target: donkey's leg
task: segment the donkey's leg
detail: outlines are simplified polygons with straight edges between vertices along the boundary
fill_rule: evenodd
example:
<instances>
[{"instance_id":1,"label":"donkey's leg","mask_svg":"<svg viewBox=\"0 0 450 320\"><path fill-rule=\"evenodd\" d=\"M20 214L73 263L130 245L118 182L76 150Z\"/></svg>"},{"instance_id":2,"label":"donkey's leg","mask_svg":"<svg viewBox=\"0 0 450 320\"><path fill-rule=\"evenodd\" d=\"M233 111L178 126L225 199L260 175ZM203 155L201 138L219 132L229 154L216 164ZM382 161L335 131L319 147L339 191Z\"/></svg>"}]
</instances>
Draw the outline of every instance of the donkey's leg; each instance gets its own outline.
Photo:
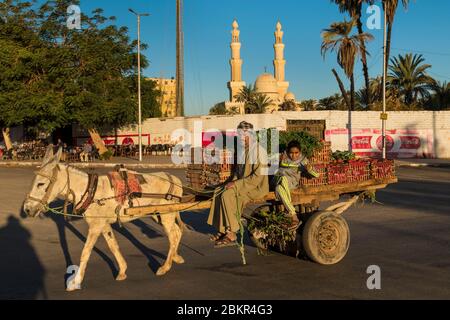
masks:
<instances>
[{"instance_id":1,"label":"donkey's leg","mask_svg":"<svg viewBox=\"0 0 450 320\"><path fill-rule=\"evenodd\" d=\"M76 275L67 285L67 291L73 291L81 288L81 284L84 278L85 270L93 248L98 238L104 227L104 224L97 224L95 225L89 225L89 229L87 239L81 254L80 265L78 271Z\"/></svg>"},{"instance_id":2,"label":"donkey's leg","mask_svg":"<svg viewBox=\"0 0 450 320\"><path fill-rule=\"evenodd\" d=\"M122 254L121 254L119 246L115 236L111 227L111 225L107 224L103 230L102 233L107 243L109 248L113 254L118 264L119 268L119 273L116 278L117 281L121 281L126 279L127 278L126 273L127 268L127 264Z\"/></svg>"},{"instance_id":3,"label":"donkey's leg","mask_svg":"<svg viewBox=\"0 0 450 320\"><path fill-rule=\"evenodd\" d=\"M166 260L162 266L157 271L156 275L160 276L165 274L170 270L172 265L173 257L176 251L176 245L177 235L175 230L173 227L175 224L175 215L171 214L161 215L161 223L168 238L169 242L169 249Z\"/></svg>"},{"instance_id":4,"label":"donkey's leg","mask_svg":"<svg viewBox=\"0 0 450 320\"><path fill-rule=\"evenodd\" d=\"M178 264L181 264L185 262L182 256L178 254L178 250L179 246L182 236L182 228L184 227L177 225L179 224L175 223L173 225L174 232L176 235L175 246L173 258L173 261Z\"/></svg>"}]
</instances>

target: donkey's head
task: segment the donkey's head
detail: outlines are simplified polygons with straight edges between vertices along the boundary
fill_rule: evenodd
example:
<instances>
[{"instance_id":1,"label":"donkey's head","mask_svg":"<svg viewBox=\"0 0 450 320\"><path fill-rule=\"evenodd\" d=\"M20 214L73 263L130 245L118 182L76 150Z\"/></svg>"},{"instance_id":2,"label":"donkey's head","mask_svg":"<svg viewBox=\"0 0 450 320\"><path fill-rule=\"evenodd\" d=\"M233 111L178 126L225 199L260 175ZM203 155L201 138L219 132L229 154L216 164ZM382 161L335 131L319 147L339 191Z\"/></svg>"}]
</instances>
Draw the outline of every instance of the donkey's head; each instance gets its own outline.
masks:
<instances>
[{"instance_id":1,"label":"donkey's head","mask_svg":"<svg viewBox=\"0 0 450 320\"><path fill-rule=\"evenodd\" d=\"M60 167L58 166L62 153L62 148L59 149L55 156L53 153L53 147L51 144L46 151L43 162L36 174L35 178L33 182L31 191L26 197L23 207L24 212L29 216L34 217L41 213L46 212L46 208L52 201L56 199L61 190L62 186L61 181L58 181Z\"/></svg>"}]
</instances>

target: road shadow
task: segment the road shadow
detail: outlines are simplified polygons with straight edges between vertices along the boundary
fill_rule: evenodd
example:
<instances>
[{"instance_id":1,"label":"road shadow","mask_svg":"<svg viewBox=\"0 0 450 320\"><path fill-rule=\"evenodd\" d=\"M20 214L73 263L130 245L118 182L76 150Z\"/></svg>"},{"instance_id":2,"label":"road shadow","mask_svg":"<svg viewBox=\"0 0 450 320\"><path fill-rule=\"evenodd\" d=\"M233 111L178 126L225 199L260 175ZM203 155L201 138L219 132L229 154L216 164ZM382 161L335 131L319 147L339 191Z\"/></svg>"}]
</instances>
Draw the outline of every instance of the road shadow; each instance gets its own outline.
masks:
<instances>
[{"instance_id":1,"label":"road shadow","mask_svg":"<svg viewBox=\"0 0 450 320\"><path fill-rule=\"evenodd\" d=\"M124 226L120 226L117 224L113 224L112 228L132 243L148 260L148 265L153 272L155 273L161 265L155 257L158 257L165 260L167 256L156 251L150 248L145 245L140 241ZM137 222L138 220L132 222L133 224L137 224L137 226L141 227L141 230L144 229L151 234L155 234L157 235L152 237L160 237L161 235L154 230L150 228L143 222Z\"/></svg>"},{"instance_id":2,"label":"road shadow","mask_svg":"<svg viewBox=\"0 0 450 320\"><path fill-rule=\"evenodd\" d=\"M148 225L147 223L140 219L139 219L129 222L139 228L142 233L143 234L147 237L151 239L156 238L163 237L163 235L158 231Z\"/></svg>"},{"instance_id":3,"label":"road shadow","mask_svg":"<svg viewBox=\"0 0 450 320\"><path fill-rule=\"evenodd\" d=\"M431 182L425 181L420 181L420 187L415 180L402 179L397 183L389 186L387 189L377 192L377 197L380 202L388 206L416 210L420 210L426 212L431 212L442 215L447 216L449 215L448 208L448 204L450 201L450 182L441 182L435 181Z\"/></svg>"},{"instance_id":4,"label":"road shadow","mask_svg":"<svg viewBox=\"0 0 450 320\"><path fill-rule=\"evenodd\" d=\"M185 211L180 213L181 219L182 217L183 222L190 226L193 231L204 234L212 234L216 233L215 228L207 224L207 220L209 212L210 211L206 209L201 211Z\"/></svg>"},{"instance_id":5,"label":"road shadow","mask_svg":"<svg viewBox=\"0 0 450 320\"><path fill-rule=\"evenodd\" d=\"M0 299L48 299L44 280L46 271L33 247L30 242L31 237L31 233L23 226L18 218L11 214L8 219L6 225L0 228L0 258L2 262L0 264Z\"/></svg>"},{"instance_id":6,"label":"road shadow","mask_svg":"<svg viewBox=\"0 0 450 320\"><path fill-rule=\"evenodd\" d=\"M80 257L78 257L74 260L71 255L69 246L67 238L67 231L71 232L74 235L83 243L83 247L86 241L86 237L71 223L74 221L81 220L81 218L66 217L50 212L46 212L45 216L53 221L57 227L60 245L64 256L66 265L66 269L72 265L79 265ZM112 273L113 277L117 276L118 270L114 262L108 255L94 245L93 251L99 255L108 265ZM63 201L58 201L52 202L51 207L60 207L63 205ZM66 280L73 274L68 274L66 273L64 277L64 285L66 284ZM73 206L68 206L68 212L71 212ZM24 216L23 211L20 215Z\"/></svg>"},{"instance_id":7,"label":"road shadow","mask_svg":"<svg viewBox=\"0 0 450 320\"><path fill-rule=\"evenodd\" d=\"M209 213L208 209L201 211L191 211L181 212L180 215L184 223L185 223L194 231L202 234L209 235L216 234L217 230L213 227L207 223ZM245 226L244 227L244 245L248 246L255 247L254 243L250 238Z\"/></svg>"},{"instance_id":8,"label":"road shadow","mask_svg":"<svg viewBox=\"0 0 450 320\"><path fill-rule=\"evenodd\" d=\"M63 252L66 264L66 268L72 265L79 265L79 261L80 257L76 257L75 261L72 258L67 240L66 230L70 231L73 234L84 244L86 242L86 238L72 223L76 218L66 220L64 216L56 215L52 213L49 213L48 216L57 226L58 232L61 248ZM93 251L101 257L107 264L111 270L113 277L117 276L118 270L114 262L108 255L94 245ZM64 284L67 279L72 274L66 274L64 280ZM102 238L100 235L99 240Z\"/></svg>"},{"instance_id":9,"label":"road shadow","mask_svg":"<svg viewBox=\"0 0 450 320\"><path fill-rule=\"evenodd\" d=\"M67 230L73 234L84 243L86 242L86 238L71 222L82 219L70 217L69 218L50 212L45 214L54 222L57 227L61 249L62 249L66 264L66 268L71 265L78 265L80 257L78 257L74 260L71 255L67 238ZM149 248L140 241L124 226L119 226L119 224L113 224L112 228L132 243L148 260L148 264L151 270L155 273L161 265L156 258L166 259L166 255ZM162 234L157 231L141 220L134 220L131 223L138 227L145 236L151 239L153 238L162 237ZM92 251L96 253L107 263L111 270L113 277L116 277L119 272L114 260L101 250L95 246ZM61 207L63 203L62 201L57 201L52 203L52 207ZM64 281L64 285L68 278L72 274L65 274ZM68 212L71 212L72 206L68 206ZM122 252L125 255L126 257L126 253Z\"/></svg>"}]
</instances>

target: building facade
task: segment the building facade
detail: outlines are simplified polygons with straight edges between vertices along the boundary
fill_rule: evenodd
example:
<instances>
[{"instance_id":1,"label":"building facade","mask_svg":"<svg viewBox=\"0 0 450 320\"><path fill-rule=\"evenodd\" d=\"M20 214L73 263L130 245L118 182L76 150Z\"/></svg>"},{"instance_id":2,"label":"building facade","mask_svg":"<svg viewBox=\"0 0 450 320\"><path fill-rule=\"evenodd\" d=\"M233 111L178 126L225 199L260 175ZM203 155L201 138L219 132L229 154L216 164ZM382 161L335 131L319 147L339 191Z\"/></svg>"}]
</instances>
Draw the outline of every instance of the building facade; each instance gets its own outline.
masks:
<instances>
[{"instance_id":1,"label":"building facade","mask_svg":"<svg viewBox=\"0 0 450 320\"><path fill-rule=\"evenodd\" d=\"M173 78L169 79L161 78L146 78L146 80L151 80L156 83L156 87L160 92L159 102L161 107L161 113L162 117L176 117L176 80Z\"/></svg>"}]
</instances>

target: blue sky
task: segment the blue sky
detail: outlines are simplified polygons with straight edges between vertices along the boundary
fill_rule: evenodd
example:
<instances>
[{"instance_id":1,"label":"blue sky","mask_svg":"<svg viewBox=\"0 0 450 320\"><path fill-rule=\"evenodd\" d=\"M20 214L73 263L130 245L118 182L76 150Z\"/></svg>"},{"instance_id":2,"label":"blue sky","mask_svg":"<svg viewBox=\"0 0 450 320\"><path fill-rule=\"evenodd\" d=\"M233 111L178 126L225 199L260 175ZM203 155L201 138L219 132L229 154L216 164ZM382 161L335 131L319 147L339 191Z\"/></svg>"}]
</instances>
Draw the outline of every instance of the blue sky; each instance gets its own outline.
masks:
<instances>
[{"instance_id":1,"label":"blue sky","mask_svg":"<svg viewBox=\"0 0 450 320\"><path fill-rule=\"evenodd\" d=\"M331 73L331 68L339 69L334 54L330 54L324 61L320 54L321 31L335 21L340 21L345 18L329 0L305 1L301 0L184 0L185 64L185 107L186 115L206 114L215 103L229 99L226 84L230 76L229 58L230 54L231 23L235 17L240 25L242 46L241 55L244 61L243 70L243 79L248 83L253 83L258 75L264 72L265 66L272 73L273 48L275 24L279 18L285 33L286 78L290 83L290 89L299 100L324 97L339 91L337 84ZM127 26L131 37L137 37L136 18L128 10L129 6L139 12L147 12L152 15L142 19L142 40L150 47L144 53L152 63L144 72L146 76L157 77L175 77L175 0L133 0L121 1L99 0L81 0L81 10L86 13L97 7L103 8L107 16L117 16L117 24ZM450 50L448 12L450 12L450 1L442 0L414 0L406 13L401 7L396 18L393 34L392 54L412 52L423 53L427 63L433 65L430 74L441 81L450 81ZM371 55L369 59L370 75L374 77L382 72L382 30L371 30L375 38L368 48ZM357 64L355 74L359 86L363 80L361 66Z\"/></svg>"}]
</instances>

